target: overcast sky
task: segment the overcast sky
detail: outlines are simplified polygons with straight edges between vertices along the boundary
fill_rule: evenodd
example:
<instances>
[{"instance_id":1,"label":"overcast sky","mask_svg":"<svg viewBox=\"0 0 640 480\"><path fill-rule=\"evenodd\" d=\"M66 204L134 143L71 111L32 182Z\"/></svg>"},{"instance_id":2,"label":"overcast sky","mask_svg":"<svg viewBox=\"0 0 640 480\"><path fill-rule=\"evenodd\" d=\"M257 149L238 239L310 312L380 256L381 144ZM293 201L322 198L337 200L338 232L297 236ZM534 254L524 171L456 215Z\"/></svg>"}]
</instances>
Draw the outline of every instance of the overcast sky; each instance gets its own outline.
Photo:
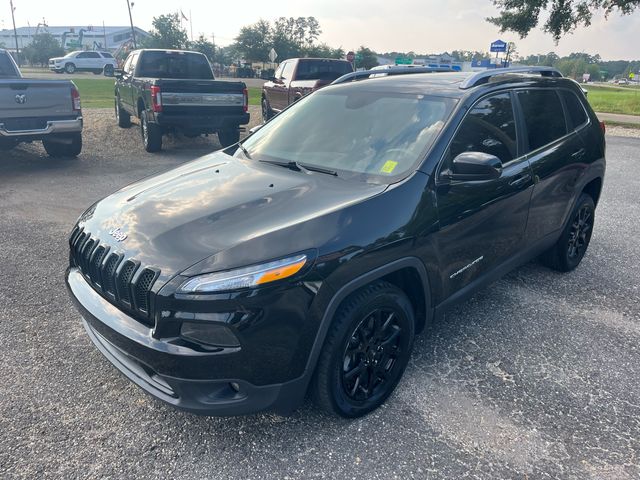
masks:
<instances>
[{"instance_id":1,"label":"overcast sky","mask_svg":"<svg viewBox=\"0 0 640 480\"><path fill-rule=\"evenodd\" d=\"M605 59L640 59L640 12L624 17L614 15L608 21L599 15L590 27L581 29L563 39L557 47L549 37L538 30L522 41L512 33L499 34L496 27L486 22L485 18L497 14L491 0L317 0L268 2L264 0L224 1L166 0L134 0L133 16L135 25L149 30L153 16L182 9L186 15L192 14L194 36L202 33L208 36L215 34L216 43L223 45L231 43L241 26L253 23L261 18L272 20L280 16L316 16L323 30L320 40L336 47L341 46L348 51L364 44L377 52L394 51L410 51L436 53L455 50L487 50L491 41L499 39L516 42L520 54L544 53L554 50L561 55L576 51L582 51L593 54L598 53ZM44 17L50 26L99 26L103 21L108 25L125 25L129 22L125 0L13 0L16 8L16 22L18 26L35 25ZM0 28L11 28L9 0L0 2Z\"/></svg>"}]
</instances>

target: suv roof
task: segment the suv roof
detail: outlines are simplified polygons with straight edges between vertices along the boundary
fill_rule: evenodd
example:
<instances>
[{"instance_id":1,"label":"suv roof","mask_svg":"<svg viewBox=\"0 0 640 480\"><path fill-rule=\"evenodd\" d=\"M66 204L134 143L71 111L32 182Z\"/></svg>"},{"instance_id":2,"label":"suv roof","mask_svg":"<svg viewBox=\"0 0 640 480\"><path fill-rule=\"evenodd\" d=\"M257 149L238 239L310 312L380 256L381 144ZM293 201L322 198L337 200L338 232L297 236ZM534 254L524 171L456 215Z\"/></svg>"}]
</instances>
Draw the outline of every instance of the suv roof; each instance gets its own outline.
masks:
<instances>
[{"instance_id":1,"label":"suv roof","mask_svg":"<svg viewBox=\"0 0 640 480\"><path fill-rule=\"evenodd\" d=\"M409 90L416 88L435 94L444 94L451 97L459 98L471 91L498 84L511 83L534 83L548 86L552 84L556 86L560 83L573 87L577 85L575 81L564 77L555 69L551 67L522 67L491 70L476 72L454 72L447 70L425 67L413 67L404 69L398 68L398 72L384 76L378 76L381 70L372 70L348 74L336 80L333 84L350 84L361 83L354 81L366 79L367 86L375 88L379 87ZM388 69L388 73L397 69Z\"/></svg>"}]
</instances>

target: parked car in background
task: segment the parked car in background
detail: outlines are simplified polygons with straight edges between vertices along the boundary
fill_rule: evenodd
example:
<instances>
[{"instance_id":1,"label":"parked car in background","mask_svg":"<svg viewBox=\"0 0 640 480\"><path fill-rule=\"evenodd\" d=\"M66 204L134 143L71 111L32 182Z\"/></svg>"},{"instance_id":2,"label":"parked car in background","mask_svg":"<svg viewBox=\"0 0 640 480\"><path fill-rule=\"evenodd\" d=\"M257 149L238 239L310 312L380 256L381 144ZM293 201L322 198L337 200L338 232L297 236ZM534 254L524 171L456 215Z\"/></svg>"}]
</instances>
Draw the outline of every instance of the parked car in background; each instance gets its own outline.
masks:
<instances>
[{"instance_id":1,"label":"parked car in background","mask_svg":"<svg viewBox=\"0 0 640 480\"><path fill-rule=\"evenodd\" d=\"M264 84L261 98L263 120L267 121L275 114L279 112L309 93L329 84L341 76L354 71L351 63L345 60L320 58L295 58L283 61L278 67L273 78Z\"/></svg>"},{"instance_id":2,"label":"parked car in background","mask_svg":"<svg viewBox=\"0 0 640 480\"><path fill-rule=\"evenodd\" d=\"M83 122L79 92L73 82L66 80L46 80L24 79L12 56L5 50L0 49L0 150L7 150L26 142L41 141L47 153L53 157L74 157L80 154L82 149L82 136Z\"/></svg>"},{"instance_id":3,"label":"parked car in background","mask_svg":"<svg viewBox=\"0 0 640 480\"><path fill-rule=\"evenodd\" d=\"M162 146L162 135L174 131L180 132L189 137L193 137L203 134L217 133L220 143L225 147L240 141L240 125L246 125L250 118L248 111L248 92L244 82L216 81L209 61L203 54L189 51L145 49L131 52L124 63L123 70L116 70L115 99L115 113L119 126L125 128L130 126L131 116L139 118L144 148L149 152L159 151Z\"/></svg>"},{"instance_id":4,"label":"parked car in background","mask_svg":"<svg viewBox=\"0 0 640 480\"><path fill-rule=\"evenodd\" d=\"M393 392L409 361L415 337L432 319L519 265L539 256L551 268L566 273L578 267L588 249L605 172L605 141L603 129L577 84L550 68L527 67L476 73L415 73L356 81L351 77L305 97L236 145L128 186L88 208L71 231L67 285L91 340L116 368L151 395L177 407L204 414L233 415L268 409L284 413L301 404L308 391L320 409L346 417L362 416L380 406Z\"/></svg>"},{"instance_id":5,"label":"parked car in background","mask_svg":"<svg viewBox=\"0 0 640 480\"><path fill-rule=\"evenodd\" d=\"M108 52L90 51L76 51L70 53L63 57L53 58L49 59L49 69L57 73L61 73L65 72L71 74L78 72L92 72L95 74L105 74L111 77L117 67L117 62L113 56Z\"/></svg>"}]
</instances>

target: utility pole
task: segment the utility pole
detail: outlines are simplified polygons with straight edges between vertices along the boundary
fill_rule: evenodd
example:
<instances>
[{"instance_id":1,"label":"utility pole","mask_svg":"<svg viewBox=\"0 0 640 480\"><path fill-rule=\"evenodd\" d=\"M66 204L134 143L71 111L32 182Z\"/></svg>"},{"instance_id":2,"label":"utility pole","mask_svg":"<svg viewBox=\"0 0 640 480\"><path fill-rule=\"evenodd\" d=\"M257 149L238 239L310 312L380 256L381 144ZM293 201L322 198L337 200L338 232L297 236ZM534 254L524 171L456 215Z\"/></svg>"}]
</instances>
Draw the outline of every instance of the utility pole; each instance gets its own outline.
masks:
<instances>
[{"instance_id":1,"label":"utility pole","mask_svg":"<svg viewBox=\"0 0 640 480\"><path fill-rule=\"evenodd\" d=\"M13 5L13 1L11 0L10 0L10 4L14 33L15 44L16 48L16 59L19 65L20 65L19 49L18 43L18 39L14 13L15 9Z\"/></svg>"},{"instance_id":2,"label":"utility pole","mask_svg":"<svg viewBox=\"0 0 640 480\"><path fill-rule=\"evenodd\" d=\"M137 48L136 36L132 18L132 14L131 11L132 5L129 0L127 0L128 11L129 15L131 28L133 44L134 44L134 49L138 49Z\"/></svg>"}]
</instances>

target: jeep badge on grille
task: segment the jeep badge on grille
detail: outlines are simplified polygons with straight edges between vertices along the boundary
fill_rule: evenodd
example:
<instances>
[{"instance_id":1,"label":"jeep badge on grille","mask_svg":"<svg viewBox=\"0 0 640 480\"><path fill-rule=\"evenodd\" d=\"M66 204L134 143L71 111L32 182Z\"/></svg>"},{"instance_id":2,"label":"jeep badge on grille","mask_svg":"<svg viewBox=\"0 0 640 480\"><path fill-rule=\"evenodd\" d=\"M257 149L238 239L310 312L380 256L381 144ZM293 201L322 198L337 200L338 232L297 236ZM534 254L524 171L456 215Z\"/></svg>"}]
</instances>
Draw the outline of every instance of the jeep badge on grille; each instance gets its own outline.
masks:
<instances>
[{"instance_id":1,"label":"jeep badge on grille","mask_svg":"<svg viewBox=\"0 0 640 480\"><path fill-rule=\"evenodd\" d=\"M109 231L109 235L111 235L117 242L121 242L123 241L127 238L127 234L125 233L118 227Z\"/></svg>"}]
</instances>

